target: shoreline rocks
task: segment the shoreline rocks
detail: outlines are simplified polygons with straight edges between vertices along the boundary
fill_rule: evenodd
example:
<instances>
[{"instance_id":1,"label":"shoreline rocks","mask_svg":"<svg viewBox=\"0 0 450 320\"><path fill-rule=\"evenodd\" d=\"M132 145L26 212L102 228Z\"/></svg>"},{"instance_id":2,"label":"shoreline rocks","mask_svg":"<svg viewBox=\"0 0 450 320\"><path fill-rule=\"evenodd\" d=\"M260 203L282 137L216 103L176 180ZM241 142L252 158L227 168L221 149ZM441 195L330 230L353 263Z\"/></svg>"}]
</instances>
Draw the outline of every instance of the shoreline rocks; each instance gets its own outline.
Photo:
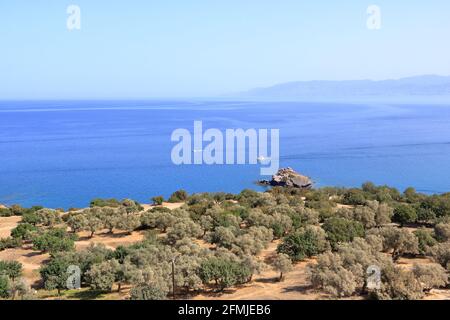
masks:
<instances>
[{"instance_id":1,"label":"shoreline rocks","mask_svg":"<svg viewBox=\"0 0 450 320\"><path fill-rule=\"evenodd\" d=\"M279 169L277 173L273 175L271 180L261 180L257 183L261 185L272 186L293 187L297 188L306 189L310 189L313 185L313 181L309 177L301 175L291 168L287 167L288 168L283 168Z\"/></svg>"}]
</instances>

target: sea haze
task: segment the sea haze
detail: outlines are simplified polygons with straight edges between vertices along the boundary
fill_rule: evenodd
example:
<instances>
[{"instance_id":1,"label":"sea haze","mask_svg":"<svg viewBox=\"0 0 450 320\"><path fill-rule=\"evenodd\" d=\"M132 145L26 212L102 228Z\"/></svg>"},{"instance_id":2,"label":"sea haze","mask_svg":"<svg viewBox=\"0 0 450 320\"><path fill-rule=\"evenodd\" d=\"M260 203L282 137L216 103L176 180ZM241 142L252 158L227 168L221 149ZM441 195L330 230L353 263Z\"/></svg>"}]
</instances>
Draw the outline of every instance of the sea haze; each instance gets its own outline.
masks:
<instances>
[{"instance_id":1,"label":"sea haze","mask_svg":"<svg viewBox=\"0 0 450 320\"><path fill-rule=\"evenodd\" d=\"M205 128L269 128L280 128L281 166L290 166L315 180L317 186L358 186L367 181L394 186L402 190L411 185L421 192L434 193L450 191L450 105L362 104L349 104L278 102L118 101L41 101L37 102L0 102L0 203L9 204L18 203L25 206L42 205L49 207L84 207L95 197L132 198L142 202L149 202L150 197L157 195L167 196L180 187L190 192L217 191L238 192L245 188L259 189L253 182L261 178L259 165L194 165L174 166L169 155L174 144L170 140L171 132L179 127L193 130L193 120L202 120Z\"/></svg>"},{"instance_id":2,"label":"sea haze","mask_svg":"<svg viewBox=\"0 0 450 320\"><path fill-rule=\"evenodd\" d=\"M434 102L445 101L450 102L450 76L424 75L398 79L376 81L370 80L328 81L298 81L278 84L270 87L253 89L249 91L238 94L241 98L256 99L261 99L305 101L362 101L368 99L372 101L411 101L417 103L417 101Z\"/></svg>"}]
</instances>

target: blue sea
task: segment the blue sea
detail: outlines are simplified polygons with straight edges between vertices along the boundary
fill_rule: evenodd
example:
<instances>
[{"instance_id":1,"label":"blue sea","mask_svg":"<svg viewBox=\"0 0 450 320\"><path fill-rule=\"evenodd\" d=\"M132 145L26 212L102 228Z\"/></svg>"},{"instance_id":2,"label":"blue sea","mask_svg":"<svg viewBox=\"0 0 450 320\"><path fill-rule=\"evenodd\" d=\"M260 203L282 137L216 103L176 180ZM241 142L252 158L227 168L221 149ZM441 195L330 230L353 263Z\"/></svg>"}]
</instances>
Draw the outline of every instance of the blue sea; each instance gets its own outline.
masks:
<instances>
[{"instance_id":1,"label":"blue sea","mask_svg":"<svg viewBox=\"0 0 450 320\"><path fill-rule=\"evenodd\" d=\"M359 186L366 181L394 186L402 190L409 186L426 193L438 193L450 191L450 105L436 105L321 103L213 101L40 101L36 102L0 102L0 203L70 208L86 206L92 198L131 198L147 204L154 195L168 195L182 187L190 193L212 191L238 192L245 188L260 188L253 183L260 178L260 165L174 165L171 160L171 150L174 144L170 139L173 130L184 127L192 132L194 120L202 120L204 129L213 128L226 129L273 128L280 129L280 166L290 166L313 179L317 186Z\"/></svg>"}]
</instances>

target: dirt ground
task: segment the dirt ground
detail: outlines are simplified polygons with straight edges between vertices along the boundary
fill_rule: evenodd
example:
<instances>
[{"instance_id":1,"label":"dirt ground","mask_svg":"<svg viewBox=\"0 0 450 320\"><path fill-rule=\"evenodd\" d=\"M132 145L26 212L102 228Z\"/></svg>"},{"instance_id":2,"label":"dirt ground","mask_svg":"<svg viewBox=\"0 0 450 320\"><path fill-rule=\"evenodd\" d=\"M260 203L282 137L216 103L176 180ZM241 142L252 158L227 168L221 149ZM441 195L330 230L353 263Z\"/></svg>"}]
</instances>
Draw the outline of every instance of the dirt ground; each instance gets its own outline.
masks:
<instances>
[{"instance_id":1,"label":"dirt ground","mask_svg":"<svg viewBox=\"0 0 450 320\"><path fill-rule=\"evenodd\" d=\"M11 217L0 217L0 238L5 238L10 236L10 231L16 227L18 223L21 219L22 218L17 216L13 216Z\"/></svg>"},{"instance_id":2,"label":"dirt ground","mask_svg":"<svg viewBox=\"0 0 450 320\"><path fill-rule=\"evenodd\" d=\"M307 279L307 264L314 263L314 259L309 259L294 265L294 270L286 275L282 282L278 281L280 274L270 269L266 269L258 275L254 276L252 282L241 286L231 288L222 293L211 293L201 294L192 298L196 300L221 299L226 300L304 300L322 299L326 299L327 296L312 289L310 283ZM260 258L264 260L275 254L279 241L271 243L266 249L262 251Z\"/></svg>"},{"instance_id":3,"label":"dirt ground","mask_svg":"<svg viewBox=\"0 0 450 320\"><path fill-rule=\"evenodd\" d=\"M12 260L22 262L24 271L24 278L28 283L34 287L38 287L40 283L39 267L49 258L49 254L42 254L41 252L32 250L28 244L21 248L8 249L0 252L0 260ZM78 233L79 239L75 244L76 250L81 250L87 247L92 243L97 244L104 244L107 248L114 249L120 245L128 245L143 240L144 236L142 231L136 231L130 234L115 229L113 234L109 234L106 229L98 232L91 238L89 238L89 232L82 232ZM5 238L10 236L11 230L15 228L22 218L14 215L13 217L0 217L0 238ZM163 203L163 206L172 209L181 207L184 203ZM143 207L146 210L153 206L144 203Z\"/></svg>"},{"instance_id":4,"label":"dirt ground","mask_svg":"<svg viewBox=\"0 0 450 320\"><path fill-rule=\"evenodd\" d=\"M328 295L312 289L307 277L307 265L315 262L314 258L294 264L294 270L286 275L282 282L278 281L279 274L270 269L266 269L260 275L255 275L251 283L229 289L222 293L205 293L191 298L197 300L213 299L236 300L276 300L280 299L295 300L330 299ZM18 249L8 249L0 252L0 260L13 260L21 262L24 268L24 277L29 284L36 288L40 286L39 268L50 256L33 250L28 246ZM77 250L81 250L93 243L102 243L107 247L113 249L120 245L131 244L142 240L144 236L142 231L135 231L131 235L117 229L111 234L104 230L89 238L89 232L82 232L78 234L80 238L75 244ZM0 217L0 238L9 236L12 229L16 227L21 217ZM427 258L407 258L401 257L397 264L404 268L411 269L414 264L424 264L433 263ZM434 289L426 296L424 300L433 300L437 299L450 300L450 290L438 290ZM275 252L279 241L274 241L260 254L260 259L264 260L271 257ZM103 295L95 298L104 299L125 299L129 288L124 288L123 292ZM73 299L89 297L89 292L73 292ZM173 209L180 207L183 203L164 203L163 206ZM197 244L210 248L212 245L196 239ZM149 209L152 205L143 205L145 210ZM41 298L51 298L51 294L43 292L49 295ZM360 299L358 296L352 299Z\"/></svg>"},{"instance_id":5,"label":"dirt ground","mask_svg":"<svg viewBox=\"0 0 450 320\"><path fill-rule=\"evenodd\" d=\"M17 248L13 249L8 249L0 252L0 260L8 260L22 262L24 274L24 278L27 283L33 287L39 287L40 281L39 269L41 265L45 263L48 258L49 260L49 254L41 254L41 252L35 251L31 249L27 248Z\"/></svg>"},{"instance_id":6,"label":"dirt ground","mask_svg":"<svg viewBox=\"0 0 450 320\"><path fill-rule=\"evenodd\" d=\"M42 254L41 252L32 250L30 245L26 245L22 248L8 249L0 252L0 260L12 260L21 262L23 265L24 273L24 277L29 284L34 286L38 286L40 277L38 271L41 265L49 258L49 254ZM130 235L119 230L111 234L107 233L107 230L102 230L92 238L88 238L89 232L82 232L78 233L80 240L75 243L76 250L81 250L87 247L92 243L97 244L102 244L111 249L115 249L117 246L131 244L140 241L144 238L143 232L138 231L134 232ZM10 236L10 231L17 225L20 220L20 217L0 217L0 238L6 237Z\"/></svg>"},{"instance_id":7,"label":"dirt ground","mask_svg":"<svg viewBox=\"0 0 450 320\"><path fill-rule=\"evenodd\" d=\"M176 203L162 202L164 203L160 206L156 206L157 207L165 207L171 209L171 210L176 209L182 206L185 203ZM141 204L141 206L145 209L143 210L147 210L151 208L155 207L154 205L148 204Z\"/></svg>"},{"instance_id":8,"label":"dirt ground","mask_svg":"<svg viewBox=\"0 0 450 320\"><path fill-rule=\"evenodd\" d=\"M432 260L426 257L422 257L410 258L400 257L397 262L397 265L407 270L411 270L413 268L414 264L430 264L434 263ZM450 290L432 289L424 298L424 300L450 300Z\"/></svg>"},{"instance_id":9,"label":"dirt ground","mask_svg":"<svg viewBox=\"0 0 450 320\"><path fill-rule=\"evenodd\" d=\"M107 232L109 230L104 230L97 233L91 238L89 237L90 233L88 232L78 232L79 240L75 242L75 246L78 251L86 248L91 244L103 244L110 249L114 249L121 245L129 245L143 240L144 236L142 231L137 231L130 234L124 232L119 230L115 230L112 234Z\"/></svg>"}]
</instances>

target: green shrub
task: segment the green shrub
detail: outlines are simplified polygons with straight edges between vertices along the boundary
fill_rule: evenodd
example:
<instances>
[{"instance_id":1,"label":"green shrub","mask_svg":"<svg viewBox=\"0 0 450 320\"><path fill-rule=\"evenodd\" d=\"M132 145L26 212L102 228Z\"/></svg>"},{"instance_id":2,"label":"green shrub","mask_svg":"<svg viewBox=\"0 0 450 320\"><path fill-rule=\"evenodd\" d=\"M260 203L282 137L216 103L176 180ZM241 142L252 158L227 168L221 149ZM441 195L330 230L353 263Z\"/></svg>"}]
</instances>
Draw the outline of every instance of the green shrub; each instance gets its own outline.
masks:
<instances>
[{"instance_id":1,"label":"green shrub","mask_svg":"<svg viewBox=\"0 0 450 320\"><path fill-rule=\"evenodd\" d=\"M0 239L0 251L11 248L16 248L21 246L22 244L22 243L21 239L17 239L10 237L6 238L4 238Z\"/></svg>"},{"instance_id":2,"label":"green shrub","mask_svg":"<svg viewBox=\"0 0 450 320\"><path fill-rule=\"evenodd\" d=\"M44 284L45 289L50 290L58 289L58 294L60 294L62 290L67 289L67 280L69 276L68 269L71 264L65 257L59 256L51 259L46 265L42 266L40 270L40 274Z\"/></svg>"},{"instance_id":3,"label":"green shrub","mask_svg":"<svg viewBox=\"0 0 450 320\"><path fill-rule=\"evenodd\" d=\"M448 192L447 194L439 195L433 195L428 197L422 201L420 205L422 208L431 210L438 218L441 217L450 216L450 195Z\"/></svg>"},{"instance_id":4,"label":"green shrub","mask_svg":"<svg viewBox=\"0 0 450 320\"><path fill-rule=\"evenodd\" d=\"M51 229L34 237L32 241L34 249L46 252L54 253L59 252L70 251L74 249L74 241L77 237L73 234L69 234L63 229Z\"/></svg>"},{"instance_id":5,"label":"green shrub","mask_svg":"<svg viewBox=\"0 0 450 320\"><path fill-rule=\"evenodd\" d=\"M0 276L6 276L13 281L17 279L22 276L23 270L22 264L20 262L16 261L0 261Z\"/></svg>"},{"instance_id":6,"label":"green shrub","mask_svg":"<svg viewBox=\"0 0 450 320\"><path fill-rule=\"evenodd\" d=\"M40 224L41 222L41 217L37 214L34 212L27 212L22 215L22 219L21 222L24 223L34 225Z\"/></svg>"},{"instance_id":7,"label":"green shrub","mask_svg":"<svg viewBox=\"0 0 450 320\"><path fill-rule=\"evenodd\" d=\"M164 201L164 197L162 196L156 196L152 198L151 199L154 205L162 205Z\"/></svg>"},{"instance_id":8,"label":"green shrub","mask_svg":"<svg viewBox=\"0 0 450 320\"><path fill-rule=\"evenodd\" d=\"M0 217L9 217L13 215L13 212L8 208L0 208Z\"/></svg>"},{"instance_id":9,"label":"green shrub","mask_svg":"<svg viewBox=\"0 0 450 320\"><path fill-rule=\"evenodd\" d=\"M251 274L252 274L250 268L246 265L238 262L226 260L227 259L213 257L208 259L201 263L200 270L200 278L202 279L203 283L207 284L213 280L221 291L236 284L241 284L249 281Z\"/></svg>"},{"instance_id":10,"label":"green shrub","mask_svg":"<svg viewBox=\"0 0 450 320\"><path fill-rule=\"evenodd\" d=\"M414 235L416 236L418 240L418 246L420 255L421 254L426 254L428 251L430 247L434 246L437 242L435 238L433 236L432 232L423 228L415 231L414 230Z\"/></svg>"},{"instance_id":11,"label":"green shrub","mask_svg":"<svg viewBox=\"0 0 450 320\"><path fill-rule=\"evenodd\" d=\"M363 190L357 189L348 189L344 194L342 200L344 204L351 205L364 205L367 199L365 194Z\"/></svg>"},{"instance_id":12,"label":"green shrub","mask_svg":"<svg viewBox=\"0 0 450 320\"><path fill-rule=\"evenodd\" d=\"M412 206L404 204L401 204L394 209L394 215L392 220L399 223L403 226L404 224L416 222L417 218L417 213L415 209Z\"/></svg>"},{"instance_id":13,"label":"green shrub","mask_svg":"<svg viewBox=\"0 0 450 320\"><path fill-rule=\"evenodd\" d=\"M118 200L113 198L109 199L105 199L97 198L95 199L94 199L90 202L90 206L91 208L96 207L120 207L121 205L121 204Z\"/></svg>"},{"instance_id":14,"label":"green shrub","mask_svg":"<svg viewBox=\"0 0 450 320\"><path fill-rule=\"evenodd\" d=\"M0 274L0 298L6 299L11 297L11 285L9 279L5 276L1 276Z\"/></svg>"},{"instance_id":15,"label":"green shrub","mask_svg":"<svg viewBox=\"0 0 450 320\"><path fill-rule=\"evenodd\" d=\"M130 299L133 300L162 300L166 299L168 292L168 291L163 289L161 286L146 284L142 284L132 288L130 292Z\"/></svg>"},{"instance_id":16,"label":"green shrub","mask_svg":"<svg viewBox=\"0 0 450 320\"><path fill-rule=\"evenodd\" d=\"M446 242L450 241L450 223L439 223L435 225L434 230L436 237L436 239L440 242Z\"/></svg>"},{"instance_id":17,"label":"green shrub","mask_svg":"<svg viewBox=\"0 0 450 320\"><path fill-rule=\"evenodd\" d=\"M170 196L170 197L168 201L169 202L173 203L182 202L186 201L188 197L188 193L184 190L179 190L175 192Z\"/></svg>"},{"instance_id":18,"label":"green shrub","mask_svg":"<svg viewBox=\"0 0 450 320\"><path fill-rule=\"evenodd\" d=\"M334 218L327 219L323 225L323 228L327 234L327 238L333 248L336 248L339 243L346 242L350 242L356 237L364 237L365 232L364 230L364 226L359 222L342 218L332 217Z\"/></svg>"},{"instance_id":19,"label":"green shrub","mask_svg":"<svg viewBox=\"0 0 450 320\"><path fill-rule=\"evenodd\" d=\"M11 230L11 237L16 239L27 240L31 240L33 235L34 234L38 231L37 227L31 224L27 223L20 223L17 227Z\"/></svg>"},{"instance_id":20,"label":"green shrub","mask_svg":"<svg viewBox=\"0 0 450 320\"><path fill-rule=\"evenodd\" d=\"M308 257L311 257L323 252L327 249L327 242L325 238L325 234L322 229L313 227L312 226L300 229L284 238L282 243L277 248L278 253L282 253L287 255L294 261L299 261L304 259Z\"/></svg>"}]
</instances>

